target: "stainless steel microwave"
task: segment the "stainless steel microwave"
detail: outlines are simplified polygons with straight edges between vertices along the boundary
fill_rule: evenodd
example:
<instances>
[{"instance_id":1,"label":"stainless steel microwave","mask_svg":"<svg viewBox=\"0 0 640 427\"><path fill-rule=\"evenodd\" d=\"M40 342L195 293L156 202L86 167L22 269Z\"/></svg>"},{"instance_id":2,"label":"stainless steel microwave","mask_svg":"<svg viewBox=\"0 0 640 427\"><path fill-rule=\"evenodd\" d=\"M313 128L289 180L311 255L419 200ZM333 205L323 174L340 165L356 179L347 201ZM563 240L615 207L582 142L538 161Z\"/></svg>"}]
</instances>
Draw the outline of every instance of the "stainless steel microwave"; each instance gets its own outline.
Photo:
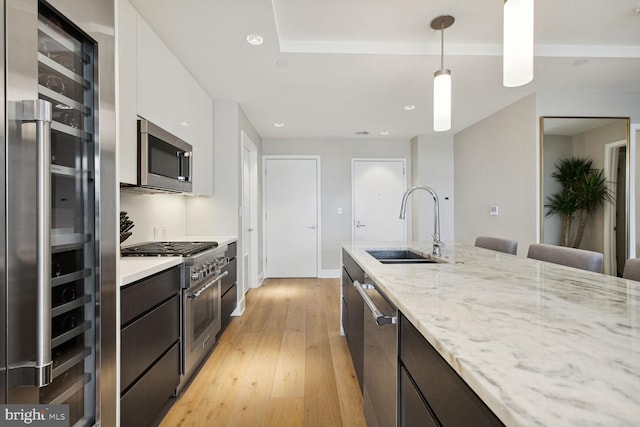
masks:
<instances>
[{"instance_id":1,"label":"stainless steel microwave","mask_svg":"<svg viewBox=\"0 0 640 427\"><path fill-rule=\"evenodd\" d=\"M192 179L193 151L191 145L172 134L143 118L138 118L138 185L144 189L177 192L192 192Z\"/></svg>"}]
</instances>

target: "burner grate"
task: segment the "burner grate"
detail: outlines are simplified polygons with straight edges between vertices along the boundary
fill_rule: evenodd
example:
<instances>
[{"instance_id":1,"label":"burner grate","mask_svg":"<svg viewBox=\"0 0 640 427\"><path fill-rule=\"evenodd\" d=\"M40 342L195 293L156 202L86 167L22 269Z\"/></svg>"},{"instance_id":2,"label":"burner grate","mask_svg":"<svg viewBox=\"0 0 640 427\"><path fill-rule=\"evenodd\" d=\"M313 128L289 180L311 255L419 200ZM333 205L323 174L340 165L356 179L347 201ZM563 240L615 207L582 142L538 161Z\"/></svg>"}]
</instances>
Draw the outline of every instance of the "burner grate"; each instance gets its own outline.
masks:
<instances>
[{"instance_id":1,"label":"burner grate","mask_svg":"<svg viewBox=\"0 0 640 427\"><path fill-rule=\"evenodd\" d=\"M122 256L180 256L187 257L218 246L218 242L193 242L179 241L177 242L157 242L145 243L122 248L121 251Z\"/></svg>"}]
</instances>

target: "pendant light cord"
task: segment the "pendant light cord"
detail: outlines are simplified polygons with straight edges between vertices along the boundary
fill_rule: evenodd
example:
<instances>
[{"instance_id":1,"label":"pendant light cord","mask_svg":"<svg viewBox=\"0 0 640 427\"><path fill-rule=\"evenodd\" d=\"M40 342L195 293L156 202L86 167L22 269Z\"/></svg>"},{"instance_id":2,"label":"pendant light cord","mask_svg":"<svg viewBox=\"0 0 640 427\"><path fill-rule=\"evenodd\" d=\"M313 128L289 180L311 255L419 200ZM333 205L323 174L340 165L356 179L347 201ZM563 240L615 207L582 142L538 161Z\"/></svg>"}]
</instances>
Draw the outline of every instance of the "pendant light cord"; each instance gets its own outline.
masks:
<instances>
[{"instance_id":1,"label":"pendant light cord","mask_svg":"<svg viewBox=\"0 0 640 427\"><path fill-rule=\"evenodd\" d=\"M441 70L445 69L444 68L444 20L441 24Z\"/></svg>"}]
</instances>

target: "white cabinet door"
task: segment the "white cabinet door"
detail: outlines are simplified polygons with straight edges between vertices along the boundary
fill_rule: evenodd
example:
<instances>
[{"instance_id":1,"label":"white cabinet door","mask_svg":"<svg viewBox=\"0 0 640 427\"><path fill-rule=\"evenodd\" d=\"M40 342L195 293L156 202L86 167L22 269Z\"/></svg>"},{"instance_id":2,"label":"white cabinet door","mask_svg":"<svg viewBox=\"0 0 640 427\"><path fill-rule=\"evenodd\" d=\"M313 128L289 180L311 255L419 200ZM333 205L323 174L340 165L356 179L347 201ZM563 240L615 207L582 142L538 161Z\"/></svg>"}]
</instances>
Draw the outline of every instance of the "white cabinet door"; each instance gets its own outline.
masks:
<instances>
[{"instance_id":1,"label":"white cabinet door","mask_svg":"<svg viewBox=\"0 0 640 427\"><path fill-rule=\"evenodd\" d=\"M118 100L117 104L118 114L118 150L119 172L119 182L136 185L137 181L137 84L136 19L137 13L128 0L119 0L117 25L118 67Z\"/></svg>"},{"instance_id":2,"label":"white cabinet door","mask_svg":"<svg viewBox=\"0 0 640 427\"><path fill-rule=\"evenodd\" d=\"M190 142L193 146L194 155L193 174L193 193L200 195L213 196L213 102L205 92L201 91L196 98L198 100L197 105L198 120L195 121L194 126L197 132L194 140Z\"/></svg>"},{"instance_id":3,"label":"white cabinet door","mask_svg":"<svg viewBox=\"0 0 640 427\"><path fill-rule=\"evenodd\" d=\"M137 89L138 99L138 114L169 132L188 142L192 139L193 131L191 125L194 118L191 112L195 110L189 102L194 103L189 98L189 87L186 76L190 77L180 62L163 43L143 18L138 15L137 24L137 59L138 81Z\"/></svg>"},{"instance_id":4,"label":"white cabinet door","mask_svg":"<svg viewBox=\"0 0 640 427\"><path fill-rule=\"evenodd\" d=\"M266 277L318 277L318 183L317 179L318 159L270 158L265 161L265 205L266 227L265 233L266 245Z\"/></svg>"}]
</instances>

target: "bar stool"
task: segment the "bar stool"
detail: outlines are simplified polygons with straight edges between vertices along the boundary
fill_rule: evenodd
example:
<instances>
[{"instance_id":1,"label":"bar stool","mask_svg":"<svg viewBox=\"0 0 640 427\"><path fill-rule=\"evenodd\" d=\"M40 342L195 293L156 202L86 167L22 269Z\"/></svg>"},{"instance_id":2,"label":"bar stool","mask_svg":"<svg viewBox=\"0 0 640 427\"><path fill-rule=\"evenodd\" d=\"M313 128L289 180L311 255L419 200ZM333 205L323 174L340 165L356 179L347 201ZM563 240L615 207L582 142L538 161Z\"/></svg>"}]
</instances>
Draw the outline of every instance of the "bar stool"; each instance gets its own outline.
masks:
<instances>
[{"instance_id":1,"label":"bar stool","mask_svg":"<svg viewBox=\"0 0 640 427\"><path fill-rule=\"evenodd\" d=\"M640 258L634 258L626 260L624 269L623 274L623 278L636 281L640 281Z\"/></svg>"},{"instance_id":2,"label":"bar stool","mask_svg":"<svg viewBox=\"0 0 640 427\"><path fill-rule=\"evenodd\" d=\"M517 253L518 242L514 240L505 239L493 237L485 236L478 236L475 241L475 246L496 251L498 251L514 255L518 254Z\"/></svg>"},{"instance_id":3,"label":"bar stool","mask_svg":"<svg viewBox=\"0 0 640 427\"><path fill-rule=\"evenodd\" d=\"M544 244L530 244L527 257L534 259L581 269L599 273L603 271L603 253L574 248Z\"/></svg>"}]
</instances>

